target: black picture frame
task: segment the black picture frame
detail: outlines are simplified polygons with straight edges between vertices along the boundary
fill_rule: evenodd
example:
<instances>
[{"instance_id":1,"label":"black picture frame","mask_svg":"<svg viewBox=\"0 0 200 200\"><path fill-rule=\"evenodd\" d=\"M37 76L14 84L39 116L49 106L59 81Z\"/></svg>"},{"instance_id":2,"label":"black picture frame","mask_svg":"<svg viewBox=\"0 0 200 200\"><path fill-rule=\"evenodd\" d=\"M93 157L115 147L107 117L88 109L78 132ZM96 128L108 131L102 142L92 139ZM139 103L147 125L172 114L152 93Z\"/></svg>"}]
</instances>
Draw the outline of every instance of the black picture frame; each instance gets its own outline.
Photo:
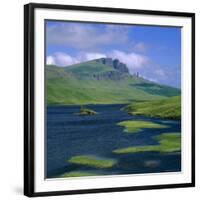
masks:
<instances>
[{"instance_id":1,"label":"black picture frame","mask_svg":"<svg viewBox=\"0 0 200 200\"><path fill-rule=\"evenodd\" d=\"M170 188L193 187L195 186L195 13L159 11L147 10L126 9L118 8L93 7L81 6L66 5L48 4L41 4L31 3L24 6L24 195L31 197L41 196L64 195L81 194L88 193L111 192L142 190ZM192 28L191 32L192 36L192 70L192 89L191 87L192 95L192 131L191 129L192 137L192 151L192 158L191 162L192 166L192 172L191 183L172 184L162 185L150 185L138 186L124 187L110 188L88 189L81 190L61 191L57 191L35 192L34 167L34 130L35 132L34 121L34 107L35 109L34 102L34 87L35 83L34 76L34 33L38 30L34 30L34 21L35 17L34 12L35 8L66 10L91 11L113 13L139 14L159 16L170 16L187 17L191 18L192 24Z\"/></svg>"}]
</instances>

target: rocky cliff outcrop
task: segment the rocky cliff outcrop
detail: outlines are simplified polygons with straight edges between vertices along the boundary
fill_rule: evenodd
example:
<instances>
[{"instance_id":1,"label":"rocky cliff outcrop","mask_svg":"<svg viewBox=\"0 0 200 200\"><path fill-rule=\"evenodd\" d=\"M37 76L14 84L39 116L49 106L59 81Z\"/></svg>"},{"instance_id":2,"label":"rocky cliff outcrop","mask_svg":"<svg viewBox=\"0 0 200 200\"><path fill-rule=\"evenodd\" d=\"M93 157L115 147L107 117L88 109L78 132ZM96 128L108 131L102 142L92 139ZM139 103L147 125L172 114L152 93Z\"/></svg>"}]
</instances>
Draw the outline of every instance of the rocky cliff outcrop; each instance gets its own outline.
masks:
<instances>
[{"instance_id":1,"label":"rocky cliff outcrop","mask_svg":"<svg viewBox=\"0 0 200 200\"><path fill-rule=\"evenodd\" d=\"M110 66L122 73L129 73L129 71L126 65L127 64L125 64L121 62L117 59L107 58L101 58L96 60L98 61L96 62L99 62L108 66Z\"/></svg>"}]
</instances>

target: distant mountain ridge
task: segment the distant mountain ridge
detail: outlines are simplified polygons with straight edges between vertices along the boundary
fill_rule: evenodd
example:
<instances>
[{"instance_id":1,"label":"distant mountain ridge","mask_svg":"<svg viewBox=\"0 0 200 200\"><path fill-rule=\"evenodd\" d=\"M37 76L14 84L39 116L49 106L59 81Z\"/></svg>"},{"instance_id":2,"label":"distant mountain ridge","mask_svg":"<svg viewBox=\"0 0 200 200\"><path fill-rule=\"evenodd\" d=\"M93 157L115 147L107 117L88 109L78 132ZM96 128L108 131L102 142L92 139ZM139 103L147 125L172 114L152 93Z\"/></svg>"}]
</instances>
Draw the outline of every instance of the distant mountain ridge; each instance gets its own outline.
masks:
<instances>
[{"instance_id":1,"label":"distant mountain ridge","mask_svg":"<svg viewBox=\"0 0 200 200\"><path fill-rule=\"evenodd\" d=\"M66 67L60 67L52 65L46 65L46 76L47 98L47 104L72 104L76 105L87 104L115 104L128 103L136 101L143 101L163 99L163 98L180 95L180 90L178 89L163 85L158 84L145 79L136 75L131 75L128 70L127 66L123 63L116 59L106 58L102 58L93 60L73 65Z\"/></svg>"},{"instance_id":2,"label":"distant mountain ridge","mask_svg":"<svg viewBox=\"0 0 200 200\"><path fill-rule=\"evenodd\" d=\"M109 79L114 80L120 80L126 77L126 76L130 76L130 74L127 65L121 62L117 59L107 58L100 58L98 59L97 59L81 63L66 67L66 71L69 72L73 73L76 76L81 78L82 77L87 76L97 80Z\"/></svg>"}]
</instances>

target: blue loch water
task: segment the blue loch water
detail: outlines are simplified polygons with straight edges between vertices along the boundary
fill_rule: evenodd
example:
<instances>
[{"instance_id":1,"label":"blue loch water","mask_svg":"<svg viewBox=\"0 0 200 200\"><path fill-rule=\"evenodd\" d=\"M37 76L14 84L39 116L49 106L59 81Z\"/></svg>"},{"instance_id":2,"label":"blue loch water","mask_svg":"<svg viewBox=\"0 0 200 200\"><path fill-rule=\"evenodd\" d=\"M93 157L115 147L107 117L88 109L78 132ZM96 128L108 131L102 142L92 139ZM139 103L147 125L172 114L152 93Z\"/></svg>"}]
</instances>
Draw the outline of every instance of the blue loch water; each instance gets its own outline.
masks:
<instances>
[{"instance_id":1,"label":"blue loch water","mask_svg":"<svg viewBox=\"0 0 200 200\"><path fill-rule=\"evenodd\" d=\"M146 173L176 172L181 170L181 153L165 153L150 152L126 154L116 154L112 153L113 150L126 147L140 145L152 145L157 143L152 137L162 133L175 132L181 132L181 122L173 120L166 120L141 116L132 116L121 110L124 105L88 105L87 107L95 110L99 114L91 116L81 116L76 114L79 113L80 106L47 106L47 131L46 135L47 139L46 148L46 172L47 178L57 177L64 173L74 171L83 171L92 172L104 175L131 174ZM85 166L71 164L67 162L72 156L76 156L79 155L89 155L96 156L101 158L116 159L119 163L108 169L96 169ZM169 128L159 129L147 129L137 134L130 134L123 132L123 127L117 125L118 122L131 119L140 120L145 120L162 124L169 125Z\"/></svg>"}]
</instances>

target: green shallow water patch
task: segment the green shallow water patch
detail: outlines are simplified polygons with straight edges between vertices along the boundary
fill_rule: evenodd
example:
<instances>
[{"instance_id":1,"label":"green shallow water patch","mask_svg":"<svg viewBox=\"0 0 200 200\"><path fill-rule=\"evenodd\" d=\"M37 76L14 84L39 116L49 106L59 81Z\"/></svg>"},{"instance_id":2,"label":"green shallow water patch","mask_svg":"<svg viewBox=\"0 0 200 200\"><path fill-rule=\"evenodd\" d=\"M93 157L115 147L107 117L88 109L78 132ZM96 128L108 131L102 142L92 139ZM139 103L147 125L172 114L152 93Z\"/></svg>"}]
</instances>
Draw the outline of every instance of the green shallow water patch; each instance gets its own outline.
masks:
<instances>
[{"instance_id":1,"label":"green shallow water patch","mask_svg":"<svg viewBox=\"0 0 200 200\"><path fill-rule=\"evenodd\" d=\"M90 172L78 171L71 171L73 172L68 172L61 175L60 178L76 177L80 177L91 176L96 176L101 174L99 174Z\"/></svg>"},{"instance_id":2,"label":"green shallow water patch","mask_svg":"<svg viewBox=\"0 0 200 200\"><path fill-rule=\"evenodd\" d=\"M75 156L71 157L68 161L69 163L83 165L91 167L100 168L110 168L116 164L117 162L116 160L112 159L106 159L98 158L94 156L91 156L81 155L79 156Z\"/></svg>"},{"instance_id":3,"label":"green shallow water patch","mask_svg":"<svg viewBox=\"0 0 200 200\"><path fill-rule=\"evenodd\" d=\"M142 129L157 128L155 129L162 128L168 128L168 126L166 125L162 125L157 123L146 121L142 121L126 120L128 121L123 121L118 123L117 125L125 127L124 132L132 133L136 133L142 131Z\"/></svg>"},{"instance_id":4,"label":"green shallow water patch","mask_svg":"<svg viewBox=\"0 0 200 200\"><path fill-rule=\"evenodd\" d=\"M168 153L177 152L181 150L181 134L179 133L165 133L158 136L155 136L154 139L158 141L159 144L157 145L153 145L137 146L133 146L125 148L117 149L113 151L113 153L120 154L132 153L143 152L153 152Z\"/></svg>"}]
</instances>

